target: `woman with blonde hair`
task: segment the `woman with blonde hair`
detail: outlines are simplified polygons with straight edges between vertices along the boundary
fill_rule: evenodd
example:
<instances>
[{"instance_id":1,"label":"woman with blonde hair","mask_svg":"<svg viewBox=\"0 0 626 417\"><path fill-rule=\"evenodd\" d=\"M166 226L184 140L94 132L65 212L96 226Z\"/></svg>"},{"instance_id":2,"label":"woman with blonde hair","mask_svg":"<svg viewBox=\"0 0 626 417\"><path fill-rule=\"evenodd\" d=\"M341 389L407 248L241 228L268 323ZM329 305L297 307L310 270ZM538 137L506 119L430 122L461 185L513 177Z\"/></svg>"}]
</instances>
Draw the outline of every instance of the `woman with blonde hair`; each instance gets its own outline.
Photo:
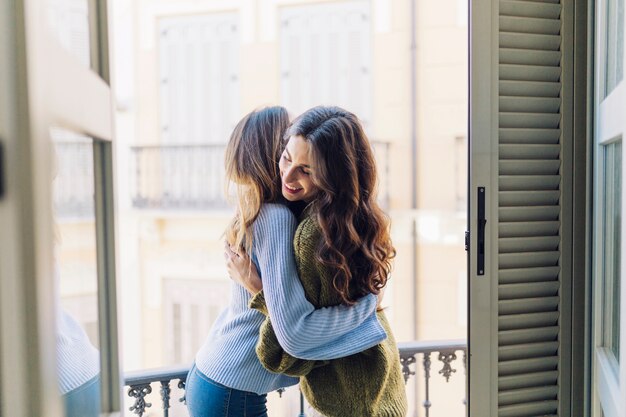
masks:
<instances>
[{"instance_id":1,"label":"woman with blonde hair","mask_svg":"<svg viewBox=\"0 0 626 417\"><path fill-rule=\"evenodd\" d=\"M236 185L238 201L237 212L225 232L228 245L237 251L250 254L251 262L258 270L265 287L264 295L267 308L272 314L275 333L280 341L290 353L312 360L327 360L351 355L378 344L387 336L376 316L377 297L372 294L361 299L354 306L339 306L317 309L305 298L304 291L297 274L292 244L297 222L282 195L278 163L283 147L282 138L289 124L287 112L283 107L269 107L254 111L244 117L236 126L227 145L225 161L227 178ZM264 314L248 307L251 296L240 284L232 283L230 304L218 317L203 345L195 357L195 363L188 375L186 386L186 401L191 417L267 417L266 393L280 388L297 384L299 379L268 371L263 367L255 352L255 347L259 340L259 330L265 319Z\"/></svg>"},{"instance_id":2,"label":"woman with blonde hair","mask_svg":"<svg viewBox=\"0 0 626 417\"><path fill-rule=\"evenodd\" d=\"M280 170L283 196L289 201L306 203L294 240L294 247L299 276L308 300L317 308L353 304L361 297L379 293L386 284L395 252L389 234L389 222L377 203L376 190L376 168L371 146L356 115L339 108L319 106L309 110L297 118L287 132L288 142L280 160ZM270 371L301 377L300 386L309 403L324 417L403 417L407 411L407 402L398 349L383 311L376 313L388 336L386 340L360 353L328 361L314 361L290 354L279 338L272 309L266 309L267 292L271 290L265 282L261 282L246 261L231 254L227 265L232 275L254 294L251 306L267 315L256 350L261 362Z\"/></svg>"}]
</instances>

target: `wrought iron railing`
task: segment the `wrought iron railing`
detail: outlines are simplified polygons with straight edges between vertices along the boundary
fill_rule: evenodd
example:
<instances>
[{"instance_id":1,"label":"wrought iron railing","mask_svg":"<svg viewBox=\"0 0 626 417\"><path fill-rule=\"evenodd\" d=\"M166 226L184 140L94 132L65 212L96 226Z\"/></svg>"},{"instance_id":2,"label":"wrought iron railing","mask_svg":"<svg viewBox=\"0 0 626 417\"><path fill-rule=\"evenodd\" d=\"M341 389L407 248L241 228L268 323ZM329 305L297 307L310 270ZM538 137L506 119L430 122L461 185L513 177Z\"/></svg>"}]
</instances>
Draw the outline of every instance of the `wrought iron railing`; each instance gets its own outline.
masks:
<instances>
[{"instance_id":1,"label":"wrought iron railing","mask_svg":"<svg viewBox=\"0 0 626 417\"><path fill-rule=\"evenodd\" d=\"M161 407L164 417L169 417L171 386L171 381L178 381L177 387L184 390L186 378L189 370L189 367L173 367L169 368L159 368L128 373L125 377L125 384L128 388L127 395L135 400L129 411L142 417L147 408L151 408L153 404L146 401L147 397L152 393L152 383L160 383L160 397ZM178 399L178 401L184 402L184 396Z\"/></svg>"},{"instance_id":2,"label":"wrought iron railing","mask_svg":"<svg viewBox=\"0 0 626 417\"><path fill-rule=\"evenodd\" d=\"M131 192L133 207L145 209L188 210L200 210L222 208L226 206L226 201L224 197L224 158L225 144L195 144L193 145L165 145L135 146L131 147Z\"/></svg>"},{"instance_id":3,"label":"wrought iron railing","mask_svg":"<svg viewBox=\"0 0 626 417\"><path fill-rule=\"evenodd\" d=\"M190 210L200 210L222 208L226 206L224 195L225 180L224 175L224 158L225 144L195 144L193 145L155 145L131 147L131 194L134 207L143 209ZM372 141L379 171L379 196L381 203L386 210L389 206L389 142L381 141Z\"/></svg>"},{"instance_id":4,"label":"wrought iron railing","mask_svg":"<svg viewBox=\"0 0 626 417\"><path fill-rule=\"evenodd\" d=\"M422 368L424 375L424 397L423 406L425 410L425 416L429 417L430 409L432 405L430 398L430 385L432 362L432 353L438 353L437 360L441 362L442 366L438 373L449 382L451 376L458 371L452 365L457 359L457 353L461 351L462 355L461 364L463 367L464 378L466 373L467 349L467 344L465 340L450 340L446 341L417 341L401 343L398 344L403 373L406 383L411 376L415 375L416 371L412 368L417 366L418 355L422 354ZM465 397L462 403L466 403Z\"/></svg>"},{"instance_id":5,"label":"wrought iron railing","mask_svg":"<svg viewBox=\"0 0 626 417\"><path fill-rule=\"evenodd\" d=\"M418 355L422 355L422 368L424 376L424 397L423 406L425 410L425 416L429 417L430 409L432 405L430 401L430 384L433 354L437 354L437 360L441 362L441 368L438 372L447 382L458 370L454 367L458 352L462 353L461 365L463 369L463 378L465 377L467 344L464 340L452 340L448 341L417 341L398 344L403 374L406 382L416 374L418 359ZM152 383L158 383L160 387L160 406L164 417L169 417L171 386L172 380L176 383L177 387L184 390L188 370L188 367L164 368L134 372L126 375L125 384L128 388L127 395L135 400L129 408L130 411L142 417L147 408L151 408L154 404L147 402L148 397L152 392ZM298 417L305 416L303 398L301 394L300 401L300 412ZM182 396L178 401L184 401L184 396ZM465 402L465 398L459 401Z\"/></svg>"}]
</instances>

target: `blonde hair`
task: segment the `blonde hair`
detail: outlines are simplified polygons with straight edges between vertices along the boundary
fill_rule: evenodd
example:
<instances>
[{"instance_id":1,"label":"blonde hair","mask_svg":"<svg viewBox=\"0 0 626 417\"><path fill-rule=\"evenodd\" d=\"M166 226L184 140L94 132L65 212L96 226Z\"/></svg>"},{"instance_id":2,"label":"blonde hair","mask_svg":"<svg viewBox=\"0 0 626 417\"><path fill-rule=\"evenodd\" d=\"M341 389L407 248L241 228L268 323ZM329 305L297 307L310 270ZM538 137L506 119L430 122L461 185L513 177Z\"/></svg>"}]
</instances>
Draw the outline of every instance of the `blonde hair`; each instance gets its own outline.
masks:
<instances>
[{"instance_id":1,"label":"blonde hair","mask_svg":"<svg viewBox=\"0 0 626 417\"><path fill-rule=\"evenodd\" d=\"M245 251L251 254L252 242L251 226L258 215L262 204L268 202L275 202L281 198L281 184L278 163L283 147L283 136L289 124L289 117L286 109L279 106L274 106L253 111L244 117L237 125L233 131L226 149L225 156L226 180L235 184L238 209L236 214L226 228L225 235L227 241L235 251Z\"/></svg>"}]
</instances>

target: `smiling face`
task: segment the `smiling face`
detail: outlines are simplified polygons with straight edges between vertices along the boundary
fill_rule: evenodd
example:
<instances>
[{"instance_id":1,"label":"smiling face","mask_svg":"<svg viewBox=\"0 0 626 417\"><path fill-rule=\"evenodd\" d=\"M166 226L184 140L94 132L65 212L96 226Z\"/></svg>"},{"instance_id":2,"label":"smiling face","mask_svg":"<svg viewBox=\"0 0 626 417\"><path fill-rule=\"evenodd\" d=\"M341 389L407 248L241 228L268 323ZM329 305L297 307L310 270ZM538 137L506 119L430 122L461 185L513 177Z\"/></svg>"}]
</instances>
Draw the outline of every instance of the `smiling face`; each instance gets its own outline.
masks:
<instances>
[{"instance_id":1,"label":"smiling face","mask_svg":"<svg viewBox=\"0 0 626 417\"><path fill-rule=\"evenodd\" d=\"M281 156L279 164L282 186L282 195L289 201L302 201L309 202L313 200L320 189L314 184L311 176L314 170L310 153L310 144L301 136L291 136Z\"/></svg>"}]
</instances>

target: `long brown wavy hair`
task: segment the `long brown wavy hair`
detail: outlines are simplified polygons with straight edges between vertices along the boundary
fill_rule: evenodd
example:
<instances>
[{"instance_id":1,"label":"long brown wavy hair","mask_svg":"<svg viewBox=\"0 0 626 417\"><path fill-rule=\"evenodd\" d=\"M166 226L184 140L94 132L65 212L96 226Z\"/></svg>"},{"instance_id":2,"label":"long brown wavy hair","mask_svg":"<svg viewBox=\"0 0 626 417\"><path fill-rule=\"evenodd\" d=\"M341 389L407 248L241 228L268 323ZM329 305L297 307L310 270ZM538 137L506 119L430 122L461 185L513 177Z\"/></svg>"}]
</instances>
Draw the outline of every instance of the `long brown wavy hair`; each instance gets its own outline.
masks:
<instances>
[{"instance_id":1,"label":"long brown wavy hair","mask_svg":"<svg viewBox=\"0 0 626 417\"><path fill-rule=\"evenodd\" d=\"M378 294L386 284L391 270L391 261L396 253L390 238L390 220L377 203L377 173L373 151L361 124L355 115L339 107L318 106L307 111L297 118L287 132L286 137L301 136L309 143L313 168L312 181L321 190L311 204L320 226L323 238L317 249L316 260L329 269L332 274L334 288L346 304L353 304L359 298L369 293Z\"/></svg>"},{"instance_id":2,"label":"long brown wavy hair","mask_svg":"<svg viewBox=\"0 0 626 417\"><path fill-rule=\"evenodd\" d=\"M226 228L225 237L228 243L237 251L245 251L249 253L252 247L252 239L251 226L258 215L263 203L275 202L281 199L281 182L279 172L278 163L283 147L283 136L289 124L289 118L286 108L275 106L256 110L248 114L237 124L232 133L225 152L225 163L227 184L235 184L238 203L238 211Z\"/></svg>"}]
</instances>

